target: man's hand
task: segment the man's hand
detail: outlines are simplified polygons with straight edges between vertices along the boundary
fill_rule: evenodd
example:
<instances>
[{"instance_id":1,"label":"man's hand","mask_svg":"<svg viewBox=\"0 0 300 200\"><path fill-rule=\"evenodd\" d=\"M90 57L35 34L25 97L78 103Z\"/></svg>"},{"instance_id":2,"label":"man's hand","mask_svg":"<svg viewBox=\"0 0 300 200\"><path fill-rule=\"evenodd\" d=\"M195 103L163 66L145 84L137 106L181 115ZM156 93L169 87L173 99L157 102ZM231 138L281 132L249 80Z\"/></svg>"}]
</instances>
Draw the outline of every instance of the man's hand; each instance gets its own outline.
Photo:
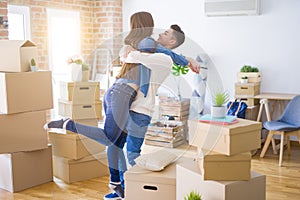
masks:
<instances>
[{"instance_id":1,"label":"man's hand","mask_svg":"<svg viewBox=\"0 0 300 200\"><path fill-rule=\"evenodd\" d=\"M188 66L192 71L198 74L200 71L200 66L198 62L193 59L189 57L187 57L185 58L189 61Z\"/></svg>"}]
</instances>

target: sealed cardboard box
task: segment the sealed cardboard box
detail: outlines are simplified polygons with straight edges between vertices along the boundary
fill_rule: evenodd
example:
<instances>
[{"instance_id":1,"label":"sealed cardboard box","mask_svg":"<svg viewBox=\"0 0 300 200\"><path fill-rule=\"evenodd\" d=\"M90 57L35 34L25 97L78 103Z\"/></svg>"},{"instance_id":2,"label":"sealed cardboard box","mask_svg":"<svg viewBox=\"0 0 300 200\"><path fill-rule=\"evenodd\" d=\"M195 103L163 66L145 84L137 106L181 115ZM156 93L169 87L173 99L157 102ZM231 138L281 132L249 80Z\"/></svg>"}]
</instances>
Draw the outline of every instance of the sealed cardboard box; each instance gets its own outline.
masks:
<instances>
[{"instance_id":1,"label":"sealed cardboard box","mask_svg":"<svg viewBox=\"0 0 300 200\"><path fill-rule=\"evenodd\" d=\"M52 160L51 145L47 148L42 150L31 151L25 152L19 152L8 154L0 154L0 188L7 190L11 192L16 192L39 185L45 183L49 182L53 180Z\"/></svg>"},{"instance_id":2,"label":"sealed cardboard box","mask_svg":"<svg viewBox=\"0 0 300 200\"><path fill-rule=\"evenodd\" d=\"M0 40L0 52L4 52L0 54L0 71L5 72L26 72L30 71L30 63L31 59L33 59L37 60L37 48L35 44L31 41L27 40Z\"/></svg>"},{"instance_id":3,"label":"sealed cardboard box","mask_svg":"<svg viewBox=\"0 0 300 200\"><path fill-rule=\"evenodd\" d=\"M93 178L104 176L109 174L108 170L108 166L106 152L103 152L96 155L91 155L87 157L82 158L78 160L74 160L56 156L53 156L53 170L54 176L55 176L60 179L67 183L71 183L79 181L87 180Z\"/></svg>"},{"instance_id":4,"label":"sealed cardboard box","mask_svg":"<svg viewBox=\"0 0 300 200\"><path fill-rule=\"evenodd\" d=\"M230 156L225 155L214 152L210 152L203 150L198 150L199 160L199 166L202 173L203 180L212 180L223 181L250 180L251 176L250 172L251 168L251 152L237 154Z\"/></svg>"},{"instance_id":5,"label":"sealed cardboard box","mask_svg":"<svg viewBox=\"0 0 300 200\"><path fill-rule=\"evenodd\" d=\"M7 114L17 113L24 112L50 109L53 107L52 84L51 71L39 71L35 72L31 72L9 73L0 73L0 113Z\"/></svg>"},{"instance_id":6,"label":"sealed cardboard box","mask_svg":"<svg viewBox=\"0 0 300 200\"><path fill-rule=\"evenodd\" d=\"M188 120L189 128L189 144L200 148L208 150L217 152L221 154L230 155L246 152L260 148L261 144L261 123L254 121L242 119L238 119L237 123L229 125L220 125L200 122L196 118L196 120Z\"/></svg>"},{"instance_id":7,"label":"sealed cardboard box","mask_svg":"<svg viewBox=\"0 0 300 200\"><path fill-rule=\"evenodd\" d=\"M63 99L59 99L58 102L58 111L59 115L66 117L68 117L76 120L81 119L89 119L94 118L101 119L103 118L102 113L102 101L98 101L91 104L73 104L73 102L64 100Z\"/></svg>"},{"instance_id":8,"label":"sealed cardboard box","mask_svg":"<svg viewBox=\"0 0 300 200\"><path fill-rule=\"evenodd\" d=\"M196 161L191 161L183 163L177 165L176 174L176 199L183 199L187 195L193 190L201 194L202 199L209 200L266 200L266 176L253 171L251 171L251 177L249 181L205 181L202 176L198 165Z\"/></svg>"},{"instance_id":9,"label":"sealed cardboard box","mask_svg":"<svg viewBox=\"0 0 300 200\"><path fill-rule=\"evenodd\" d=\"M58 130L54 129L48 132L49 136L49 140L52 145L53 153L53 155L67 158L68 159L78 159L89 156L92 154L96 154L104 151L106 148L105 146L93 140L82 135L63 130Z\"/></svg>"},{"instance_id":10,"label":"sealed cardboard box","mask_svg":"<svg viewBox=\"0 0 300 200\"><path fill-rule=\"evenodd\" d=\"M98 122L100 121L96 118L92 118L94 119L81 119L73 120L77 123L78 123L86 125L98 127Z\"/></svg>"},{"instance_id":11,"label":"sealed cardboard box","mask_svg":"<svg viewBox=\"0 0 300 200\"><path fill-rule=\"evenodd\" d=\"M100 83L98 82L60 82L60 98L69 101L73 101L73 104L92 104L96 101L100 101Z\"/></svg>"},{"instance_id":12,"label":"sealed cardboard box","mask_svg":"<svg viewBox=\"0 0 300 200\"><path fill-rule=\"evenodd\" d=\"M10 153L22 151L31 151L35 150L44 149L48 147L48 143L47 132L42 128L46 122L46 111L36 111L34 112L29 112L13 114L4 115L0 115L0 153Z\"/></svg>"},{"instance_id":13,"label":"sealed cardboard box","mask_svg":"<svg viewBox=\"0 0 300 200\"><path fill-rule=\"evenodd\" d=\"M166 167L164 170L157 172L153 172L143 169L136 165L128 170L125 174L125 199L134 200L140 200L142 196L143 200L163 199L166 200L172 200L176 199L176 164L184 162L193 158L187 158L181 157L180 159Z\"/></svg>"}]
</instances>

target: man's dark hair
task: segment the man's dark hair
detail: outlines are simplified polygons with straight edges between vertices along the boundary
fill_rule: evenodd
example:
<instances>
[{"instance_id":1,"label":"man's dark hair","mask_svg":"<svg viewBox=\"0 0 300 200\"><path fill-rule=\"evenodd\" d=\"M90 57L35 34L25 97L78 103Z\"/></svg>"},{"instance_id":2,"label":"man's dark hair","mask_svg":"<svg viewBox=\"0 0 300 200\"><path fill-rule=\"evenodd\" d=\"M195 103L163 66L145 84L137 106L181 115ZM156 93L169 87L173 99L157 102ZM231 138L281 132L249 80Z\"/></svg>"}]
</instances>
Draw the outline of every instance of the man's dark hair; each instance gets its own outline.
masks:
<instances>
[{"instance_id":1,"label":"man's dark hair","mask_svg":"<svg viewBox=\"0 0 300 200\"><path fill-rule=\"evenodd\" d=\"M174 24L169 27L174 30L173 33L174 38L175 36L176 41L176 45L173 47L175 48L181 45L185 40L185 35L183 31L181 29L177 24Z\"/></svg>"}]
</instances>

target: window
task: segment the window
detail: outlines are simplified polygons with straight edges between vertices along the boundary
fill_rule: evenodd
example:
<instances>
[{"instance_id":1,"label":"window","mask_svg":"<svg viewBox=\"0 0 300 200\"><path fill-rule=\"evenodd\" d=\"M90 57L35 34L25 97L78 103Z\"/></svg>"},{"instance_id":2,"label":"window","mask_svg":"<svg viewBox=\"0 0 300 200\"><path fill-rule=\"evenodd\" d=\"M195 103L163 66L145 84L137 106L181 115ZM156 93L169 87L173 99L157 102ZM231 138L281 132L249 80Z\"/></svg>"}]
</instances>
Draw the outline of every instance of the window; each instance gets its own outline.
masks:
<instances>
[{"instance_id":1,"label":"window","mask_svg":"<svg viewBox=\"0 0 300 200\"><path fill-rule=\"evenodd\" d=\"M31 38L30 29L30 16L29 7L23 6L8 5L8 19L9 25L8 29L9 33L9 40L22 40L29 39Z\"/></svg>"},{"instance_id":2,"label":"window","mask_svg":"<svg viewBox=\"0 0 300 200\"><path fill-rule=\"evenodd\" d=\"M60 97L59 94L59 82L64 80L69 80L69 74L68 72L69 68L67 64L68 58L81 52L80 47L80 13L75 11L58 10L52 9L47 9L48 35L49 69L52 70L52 75L54 80L53 85L54 110L51 114L51 118L55 118L58 114L57 102Z\"/></svg>"}]
</instances>

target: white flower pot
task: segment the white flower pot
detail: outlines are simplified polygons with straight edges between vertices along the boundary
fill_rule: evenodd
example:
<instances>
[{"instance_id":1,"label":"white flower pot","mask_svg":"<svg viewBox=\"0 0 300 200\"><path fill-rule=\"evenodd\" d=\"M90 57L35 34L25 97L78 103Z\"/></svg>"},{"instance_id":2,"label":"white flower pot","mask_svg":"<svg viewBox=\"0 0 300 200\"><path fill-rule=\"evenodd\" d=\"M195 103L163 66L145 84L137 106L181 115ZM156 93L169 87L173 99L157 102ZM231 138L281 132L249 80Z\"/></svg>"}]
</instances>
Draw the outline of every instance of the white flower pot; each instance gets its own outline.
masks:
<instances>
[{"instance_id":1,"label":"white flower pot","mask_svg":"<svg viewBox=\"0 0 300 200\"><path fill-rule=\"evenodd\" d=\"M226 116L226 107L224 106L212 106L211 109L211 114L212 118L225 118Z\"/></svg>"},{"instance_id":2,"label":"white flower pot","mask_svg":"<svg viewBox=\"0 0 300 200\"><path fill-rule=\"evenodd\" d=\"M248 83L248 79L242 79L239 81L243 84Z\"/></svg>"},{"instance_id":3,"label":"white flower pot","mask_svg":"<svg viewBox=\"0 0 300 200\"><path fill-rule=\"evenodd\" d=\"M80 64L72 63L70 65L70 77L71 81L76 82L81 82L82 80L82 66Z\"/></svg>"}]
</instances>

